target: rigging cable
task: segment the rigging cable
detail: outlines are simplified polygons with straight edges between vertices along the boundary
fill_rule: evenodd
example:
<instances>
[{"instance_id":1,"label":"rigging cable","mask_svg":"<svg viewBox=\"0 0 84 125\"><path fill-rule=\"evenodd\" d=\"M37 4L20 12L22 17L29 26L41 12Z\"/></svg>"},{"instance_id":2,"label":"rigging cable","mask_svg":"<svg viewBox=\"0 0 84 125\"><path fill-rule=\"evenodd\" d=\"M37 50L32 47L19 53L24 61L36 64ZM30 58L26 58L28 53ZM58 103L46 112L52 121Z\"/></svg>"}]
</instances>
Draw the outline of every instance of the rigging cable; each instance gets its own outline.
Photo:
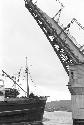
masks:
<instances>
[{"instance_id":1,"label":"rigging cable","mask_svg":"<svg viewBox=\"0 0 84 125\"><path fill-rule=\"evenodd\" d=\"M14 82L14 84L17 84L26 94L27 92L14 80L13 79L13 78L4 71L2 69L3 74L4 74Z\"/></svg>"}]
</instances>

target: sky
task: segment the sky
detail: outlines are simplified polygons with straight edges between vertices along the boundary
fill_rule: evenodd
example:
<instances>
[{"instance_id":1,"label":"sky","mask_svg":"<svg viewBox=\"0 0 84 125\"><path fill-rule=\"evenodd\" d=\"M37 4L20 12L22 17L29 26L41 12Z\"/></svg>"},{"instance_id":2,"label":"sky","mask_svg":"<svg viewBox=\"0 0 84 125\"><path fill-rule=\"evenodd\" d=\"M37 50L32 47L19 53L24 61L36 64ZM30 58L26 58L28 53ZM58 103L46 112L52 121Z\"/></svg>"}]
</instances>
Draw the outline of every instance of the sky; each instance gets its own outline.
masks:
<instances>
[{"instance_id":1,"label":"sky","mask_svg":"<svg viewBox=\"0 0 84 125\"><path fill-rule=\"evenodd\" d=\"M30 92L35 92L35 94L41 95L50 96L49 101L56 100L72 99L69 91L66 85L68 84L69 78L56 54L55 53L49 42L40 28L34 19L29 12L25 7L25 5L24 0L0 0L0 73L2 69L12 76L12 75L16 74L21 67L25 67L25 58L27 55L28 59L28 64L31 75L34 82L32 83L29 79ZM84 10L84 0L59 0L63 3L64 7L64 8L61 14L60 21L65 27L70 21L71 21L73 17L76 18L84 27L84 18L83 14ZM51 17L52 17L57 13L60 8L60 4L54 0L38 0L36 4L40 8L45 12ZM82 46L84 38L84 31L80 30L74 23L71 30L70 30L72 35L76 37L78 41ZM5 87L10 87L12 83L9 79L5 78L4 79L5 83L6 83ZM26 82L24 81L20 81L24 89L26 89ZM35 0L32 1L35 2Z\"/></svg>"}]
</instances>

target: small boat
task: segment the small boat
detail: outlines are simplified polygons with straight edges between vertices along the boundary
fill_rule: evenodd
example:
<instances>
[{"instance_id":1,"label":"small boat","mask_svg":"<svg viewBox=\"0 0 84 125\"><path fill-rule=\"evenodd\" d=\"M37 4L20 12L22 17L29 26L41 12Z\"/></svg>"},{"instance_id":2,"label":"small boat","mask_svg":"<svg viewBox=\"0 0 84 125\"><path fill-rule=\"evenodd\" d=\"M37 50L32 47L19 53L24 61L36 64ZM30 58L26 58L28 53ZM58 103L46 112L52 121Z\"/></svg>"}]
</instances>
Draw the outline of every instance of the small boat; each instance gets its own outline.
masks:
<instances>
[{"instance_id":1,"label":"small boat","mask_svg":"<svg viewBox=\"0 0 84 125\"><path fill-rule=\"evenodd\" d=\"M29 94L28 76L28 67L26 63L26 67L27 81L27 97L17 97L18 94L17 93L15 97L15 94L11 94L14 92L16 93L17 91L16 89L6 88L5 89L4 84L2 85L0 85L0 124L3 123L14 123L27 122L31 123L32 122L42 122L45 106L47 98L46 96L36 96L32 93ZM4 74L11 79L14 83L15 84L16 84L23 90L20 85L18 85L16 81L14 81L10 75L9 75L4 71L2 69L3 74ZM8 91L12 93L8 95L10 95L8 99L6 95Z\"/></svg>"}]
</instances>

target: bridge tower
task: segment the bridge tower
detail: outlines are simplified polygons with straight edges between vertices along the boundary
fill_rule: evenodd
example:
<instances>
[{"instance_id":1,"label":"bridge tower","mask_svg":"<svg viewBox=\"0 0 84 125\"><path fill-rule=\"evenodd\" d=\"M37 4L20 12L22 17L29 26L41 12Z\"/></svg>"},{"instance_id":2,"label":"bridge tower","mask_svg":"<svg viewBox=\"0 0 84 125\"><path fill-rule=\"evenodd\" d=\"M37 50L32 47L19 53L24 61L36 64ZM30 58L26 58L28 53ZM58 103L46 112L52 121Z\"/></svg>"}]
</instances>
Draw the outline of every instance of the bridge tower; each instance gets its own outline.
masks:
<instances>
[{"instance_id":1,"label":"bridge tower","mask_svg":"<svg viewBox=\"0 0 84 125\"><path fill-rule=\"evenodd\" d=\"M36 21L46 36L54 50L61 62L65 70L69 77L68 88L71 94L72 107L72 111L73 125L84 125L84 76L84 61L83 46L79 46L73 37L67 32L67 28L68 30L70 26L74 21L83 29L84 29L81 25L76 19L74 19L65 27L61 26L59 22L50 17L39 8L38 8L36 4L31 1L33 0L25 0L25 6L29 11ZM60 13L63 7L63 6L61 3L62 7L58 12L56 15L59 14L60 16ZM56 0L58 1L60 0Z\"/></svg>"},{"instance_id":2,"label":"bridge tower","mask_svg":"<svg viewBox=\"0 0 84 125\"><path fill-rule=\"evenodd\" d=\"M73 125L83 125L84 123L84 64L77 64L73 65L70 65L69 70L69 79L68 88L71 94L72 107L72 111Z\"/></svg>"}]
</instances>

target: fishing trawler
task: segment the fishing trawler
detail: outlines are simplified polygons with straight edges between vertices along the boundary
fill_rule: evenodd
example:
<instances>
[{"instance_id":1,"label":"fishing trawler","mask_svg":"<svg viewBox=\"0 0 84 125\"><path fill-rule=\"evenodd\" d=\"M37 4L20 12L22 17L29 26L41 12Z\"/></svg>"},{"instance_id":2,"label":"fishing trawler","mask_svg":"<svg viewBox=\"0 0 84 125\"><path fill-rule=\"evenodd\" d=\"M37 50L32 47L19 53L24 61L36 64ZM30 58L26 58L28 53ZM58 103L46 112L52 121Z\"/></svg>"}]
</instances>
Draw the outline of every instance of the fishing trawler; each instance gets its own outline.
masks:
<instances>
[{"instance_id":1,"label":"fishing trawler","mask_svg":"<svg viewBox=\"0 0 84 125\"><path fill-rule=\"evenodd\" d=\"M6 91L11 90L11 91L14 89L7 88L9 89L5 89L4 85L4 81L2 85L0 85L0 124L3 123L11 123L26 122L30 122L28 123L35 122L41 122L43 118L44 110L47 98L46 96L39 96L39 97L34 95L33 93L29 94L28 76L28 67L26 63L26 67L27 83L27 97L20 97L14 96L16 97L10 96L8 99L5 95ZM6 72L2 70L3 74L4 74L11 79L14 83L15 84L17 84L23 91L23 88L11 77Z\"/></svg>"}]
</instances>

